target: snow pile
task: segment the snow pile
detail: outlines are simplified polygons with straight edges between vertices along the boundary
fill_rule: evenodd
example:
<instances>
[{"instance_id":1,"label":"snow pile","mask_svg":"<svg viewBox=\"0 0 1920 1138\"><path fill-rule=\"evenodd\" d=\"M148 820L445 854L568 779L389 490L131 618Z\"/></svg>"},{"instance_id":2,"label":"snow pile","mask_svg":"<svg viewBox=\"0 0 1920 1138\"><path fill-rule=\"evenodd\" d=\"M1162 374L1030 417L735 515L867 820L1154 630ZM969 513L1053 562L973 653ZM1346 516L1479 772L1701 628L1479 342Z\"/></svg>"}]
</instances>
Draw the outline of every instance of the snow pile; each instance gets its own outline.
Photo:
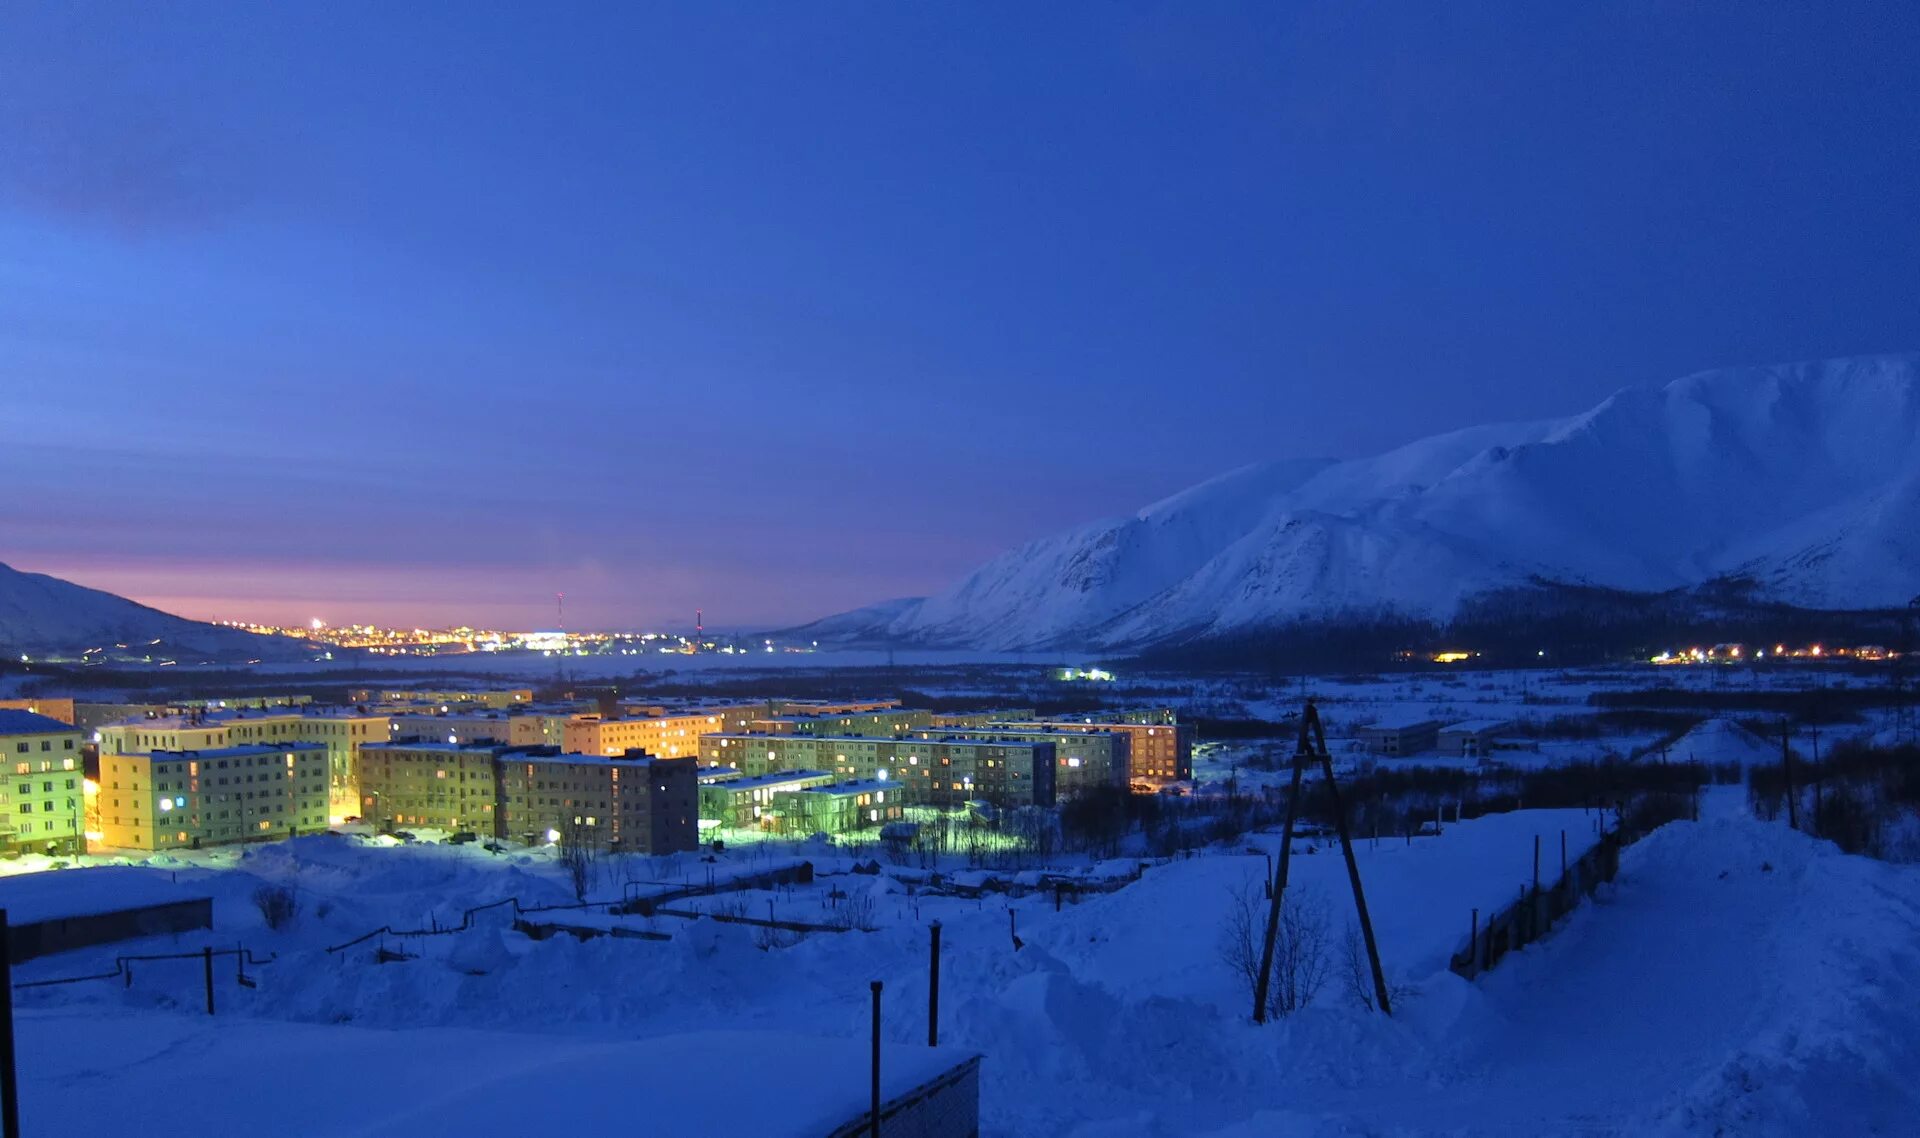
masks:
<instances>
[{"instance_id":1,"label":"snow pile","mask_svg":"<svg viewBox=\"0 0 1920 1138\"><path fill-rule=\"evenodd\" d=\"M1754 581L1765 598L1813 608L1904 606L1920 569L1920 357L1882 357L1703 373L1657 388L1623 390L1587 413L1561 420L1480 427L1425 439L1373 458L1341 462L1280 462L1239 470L1125 518L1086 526L1012 550L938 595L829 618L815 632L1003 650L1067 644L1128 645L1193 634L1223 634L1306 618L1387 613L1444 618L1475 595L1549 582L1654 593L1734 578Z\"/></svg>"},{"instance_id":2,"label":"snow pile","mask_svg":"<svg viewBox=\"0 0 1920 1138\"><path fill-rule=\"evenodd\" d=\"M716 921L555 911L554 919L656 928L672 940L528 938L509 933L506 913L474 933L389 941L416 959L375 964L373 943L330 955L324 945L430 907L457 909L515 891L565 895L550 859L508 860L448 847L386 849L321 838L249 855L236 870L181 870L182 885L213 894L220 936L279 954L252 989L221 986L221 1039L289 1031L331 1092L322 1103L292 1095L282 1126L331 1134L347 1108L365 1134L419 1124L423 1133L489 1101L499 1080L527 1126L608 1126L625 1117L574 1080L631 1045L709 1029L828 1037L858 1047L866 1034L870 980L884 981L884 1033L895 1045L925 1044L928 922L943 922L941 1044L983 1054L983 1135L1075 1138L1375 1134L1780 1134L1901 1132L1920 1102L1920 868L1875 864L1746 815L1738 788L1711 791L1700 823L1672 823L1625 852L1619 880L1545 938L1471 984L1445 971L1477 905L1485 914L1517 897L1541 835L1543 880L1557 875L1561 830L1575 858L1595 839L1582 811L1521 811L1448 826L1441 837L1361 843L1358 853L1383 955L1401 997L1391 1020L1352 1006L1336 967L1311 1007L1263 1028L1246 1021L1247 993L1216 952L1231 889L1265 874L1261 853L1219 851L1155 866L1127 887L1054 910L1052 895L941 897L887 878L828 876L810 886L740 894L745 912L824 912L832 891L871 900L878 931L819 934L770 946L761 929ZM136 980L21 991L28 1102L61 1101L68 1089L142 1096L148 1077L187 1088L228 1085L197 1068L212 1047L199 1006L200 961L140 964ZM720 1118L757 1103L763 1066L790 1063L825 1083L865 1068L789 1045L745 1048L723 1066L753 1103L716 1099ZM1351 904L1338 850L1302 844L1293 861L1293 883L1341 927ZM244 900L260 880L294 880L310 901L293 929L269 934ZM23 965L18 979L85 973L125 945ZM612 1081L634 1103L656 1093L644 1077ZM237 1132L240 1120L199 1112L213 1132Z\"/></svg>"}]
</instances>

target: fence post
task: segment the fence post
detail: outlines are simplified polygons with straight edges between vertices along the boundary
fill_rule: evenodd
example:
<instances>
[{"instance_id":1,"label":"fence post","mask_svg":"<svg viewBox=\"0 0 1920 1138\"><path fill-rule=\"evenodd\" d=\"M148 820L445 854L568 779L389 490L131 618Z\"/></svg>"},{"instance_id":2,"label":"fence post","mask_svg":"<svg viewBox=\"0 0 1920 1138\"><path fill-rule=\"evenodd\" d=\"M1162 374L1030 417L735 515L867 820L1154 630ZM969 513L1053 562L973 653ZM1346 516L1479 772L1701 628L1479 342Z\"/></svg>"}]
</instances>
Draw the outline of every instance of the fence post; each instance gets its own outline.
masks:
<instances>
[{"instance_id":1,"label":"fence post","mask_svg":"<svg viewBox=\"0 0 1920 1138\"><path fill-rule=\"evenodd\" d=\"M1561 876L1564 881L1566 875L1568 866L1567 861L1567 839L1566 832L1563 828L1560 834L1560 848Z\"/></svg>"},{"instance_id":2,"label":"fence post","mask_svg":"<svg viewBox=\"0 0 1920 1138\"><path fill-rule=\"evenodd\" d=\"M1539 890L1540 880L1539 871L1540 849L1540 836L1536 833L1533 844L1533 860L1532 865L1533 890L1536 895Z\"/></svg>"},{"instance_id":3,"label":"fence post","mask_svg":"<svg viewBox=\"0 0 1920 1138\"><path fill-rule=\"evenodd\" d=\"M7 911L0 908L0 1126L6 1138L20 1138L19 1108L11 976L10 931Z\"/></svg>"},{"instance_id":4,"label":"fence post","mask_svg":"<svg viewBox=\"0 0 1920 1138\"><path fill-rule=\"evenodd\" d=\"M879 1138L881 1115L881 1004L882 981L874 980L870 982L872 1002L871 1017L871 1095L870 1138Z\"/></svg>"},{"instance_id":5,"label":"fence post","mask_svg":"<svg viewBox=\"0 0 1920 1138\"><path fill-rule=\"evenodd\" d=\"M212 949L209 944L203 950L204 974L207 1015L215 1015L215 1002Z\"/></svg>"},{"instance_id":6,"label":"fence post","mask_svg":"<svg viewBox=\"0 0 1920 1138\"><path fill-rule=\"evenodd\" d=\"M931 925L930 975L928 1017L929 1023L928 1046L938 1047L938 1021L940 970L941 923L936 919Z\"/></svg>"},{"instance_id":7,"label":"fence post","mask_svg":"<svg viewBox=\"0 0 1920 1138\"><path fill-rule=\"evenodd\" d=\"M1477 974L1479 970L1479 911L1477 907L1472 910L1472 917L1469 947L1469 964L1471 972Z\"/></svg>"}]
</instances>

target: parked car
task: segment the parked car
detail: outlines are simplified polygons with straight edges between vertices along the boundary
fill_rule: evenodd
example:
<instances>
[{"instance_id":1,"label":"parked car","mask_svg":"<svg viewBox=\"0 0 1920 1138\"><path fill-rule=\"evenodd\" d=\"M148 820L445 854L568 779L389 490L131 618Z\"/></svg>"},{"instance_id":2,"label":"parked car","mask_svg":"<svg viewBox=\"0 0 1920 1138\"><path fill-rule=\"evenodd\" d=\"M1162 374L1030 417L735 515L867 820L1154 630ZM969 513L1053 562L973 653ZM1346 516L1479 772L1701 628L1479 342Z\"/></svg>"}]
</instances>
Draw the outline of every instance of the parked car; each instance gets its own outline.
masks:
<instances>
[{"instance_id":1,"label":"parked car","mask_svg":"<svg viewBox=\"0 0 1920 1138\"><path fill-rule=\"evenodd\" d=\"M460 832L452 835L447 839L447 844L454 845L462 845L474 843L478 840L478 835L471 832Z\"/></svg>"}]
</instances>

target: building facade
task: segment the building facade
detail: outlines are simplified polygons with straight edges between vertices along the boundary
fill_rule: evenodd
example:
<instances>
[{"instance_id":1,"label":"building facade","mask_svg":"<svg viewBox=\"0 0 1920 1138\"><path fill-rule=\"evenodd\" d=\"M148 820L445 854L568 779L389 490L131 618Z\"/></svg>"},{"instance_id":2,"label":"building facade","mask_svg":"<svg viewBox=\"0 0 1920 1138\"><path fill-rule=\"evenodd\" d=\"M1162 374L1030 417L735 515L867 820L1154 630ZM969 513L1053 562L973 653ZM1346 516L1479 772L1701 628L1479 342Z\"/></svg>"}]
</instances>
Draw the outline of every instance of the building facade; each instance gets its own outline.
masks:
<instances>
[{"instance_id":1,"label":"building facade","mask_svg":"<svg viewBox=\"0 0 1920 1138\"><path fill-rule=\"evenodd\" d=\"M367 745L359 754L360 817L380 829L429 827L455 832L495 835L498 796L496 758L508 748L494 743L440 743L424 741Z\"/></svg>"},{"instance_id":2,"label":"building facade","mask_svg":"<svg viewBox=\"0 0 1920 1138\"><path fill-rule=\"evenodd\" d=\"M390 716L352 707L294 707L263 710L193 711L154 718L133 719L100 727L97 731L100 755L144 754L159 751L210 750L253 745L275 746L301 742L317 742L327 750L329 763L330 820L339 821L358 812L359 802L355 764L358 751L363 745L390 741Z\"/></svg>"},{"instance_id":3,"label":"building facade","mask_svg":"<svg viewBox=\"0 0 1920 1138\"><path fill-rule=\"evenodd\" d=\"M1100 788L1127 790L1131 776L1131 733L1124 731L1063 730L1049 725L1019 728L1013 727L950 728L915 732L913 737L924 740L943 738L1021 742L1051 741L1055 748L1055 794L1061 798L1075 797Z\"/></svg>"},{"instance_id":4,"label":"building facade","mask_svg":"<svg viewBox=\"0 0 1920 1138\"><path fill-rule=\"evenodd\" d=\"M23 852L69 854L86 853L84 777L81 753L84 735L71 724L32 711L0 708L0 818L0 852L15 854Z\"/></svg>"},{"instance_id":5,"label":"building facade","mask_svg":"<svg viewBox=\"0 0 1920 1138\"><path fill-rule=\"evenodd\" d=\"M1054 739L883 738L867 736L827 736L739 733L703 736L701 758L703 764L732 766L750 775L795 769L824 770L841 780L889 780L900 783L906 804L957 808L978 799L1003 807L1055 804L1056 749Z\"/></svg>"},{"instance_id":6,"label":"building facade","mask_svg":"<svg viewBox=\"0 0 1920 1138\"><path fill-rule=\"evenodd\" d=\"M509 750L498 757L497 835L529 843L578 839L597 848L654 855L690 851L697 847L698 795L696 762L691 758L613 757L556 752L546 748Z\"/></svg>"},{"instance_id":7,"label":"building facade","mask_svg":"<svg viewBox=\"0 0 1920 1138\"><path fill-rule=\"evenodd\" d=\"M636 750L661 758L697 757L702 734L744 730L754 719L764 717L769 706L764 702L741 704L716 704L674 709L661 707L633 708L658 713L614 719L593 715L583 715L566 724L563 745L568 752L612 757Z\"/></svg>"},{"instance_id":8,"label":"building facade","mask_svg":"<svg viewBox=\"0 0 1920 1138\"><path fill-rule=\"evenodd\" d=\"M282 838L326 829L329 816L331 766L326 746L310 742L291 742L275 745L255 744L200 750L105 754L101 757L98 802L102 841L106 846L150 851Z\"/></svg>"},{"instance_id":9,"label":"building facade","mask_svg":"<svg viewBox=\"0 0 1920 1138\"><path fill-rule=\"evenodd\" d=\"M700 819L716 822L723 827L739 829L754 828L781 831L776 795L833 783L835 777L826 771L796 769L715 780L702 776L699 793Z\"/></svg>"},{"instance_id":10,"label":"building facade","mask_svg":"<svg viewBox=\"0 0 1920 1138\"><path fill-rule=\"evenodd\" d=\"M1161 718L1162 712L1143 711L1099 717L1079 717L1032 723L1006 723L998 726L1068 732L1121 734L1128 737L1129 782L1136 790L1152 791L1172 783L1192 780L1192 753L1196 733L1192 724L1135 721Z\"/></svg>"}]
</instances>

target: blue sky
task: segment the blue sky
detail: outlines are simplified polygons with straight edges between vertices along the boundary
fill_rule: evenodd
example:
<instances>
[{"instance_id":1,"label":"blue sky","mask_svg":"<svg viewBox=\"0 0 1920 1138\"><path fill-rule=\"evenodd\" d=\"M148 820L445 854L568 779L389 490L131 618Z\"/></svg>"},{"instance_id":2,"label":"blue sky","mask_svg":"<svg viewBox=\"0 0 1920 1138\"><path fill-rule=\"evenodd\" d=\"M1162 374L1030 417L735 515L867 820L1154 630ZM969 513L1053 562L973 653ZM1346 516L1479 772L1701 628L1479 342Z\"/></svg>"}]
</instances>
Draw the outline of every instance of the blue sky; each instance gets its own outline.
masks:
<instances>
[{"instance_id":1,"label":"blue sky","mask_svg":"<svg viewBox=\"0 0 1920 1138\"><path fill-rule=\"evenodd\" d=\"M1250 460L1310 454L1357 455L1472 422L1572 413L1620 387L1723 365L1920 348L1920 13L1909 5L1670 4L518 4L138 5L49 3L0 9L0 486L0 558L206 617L542 624L559 589L578 623L617 626L772 624L938 587L1010 544L1142 504Z\"/></svg>"}]
</instances>

